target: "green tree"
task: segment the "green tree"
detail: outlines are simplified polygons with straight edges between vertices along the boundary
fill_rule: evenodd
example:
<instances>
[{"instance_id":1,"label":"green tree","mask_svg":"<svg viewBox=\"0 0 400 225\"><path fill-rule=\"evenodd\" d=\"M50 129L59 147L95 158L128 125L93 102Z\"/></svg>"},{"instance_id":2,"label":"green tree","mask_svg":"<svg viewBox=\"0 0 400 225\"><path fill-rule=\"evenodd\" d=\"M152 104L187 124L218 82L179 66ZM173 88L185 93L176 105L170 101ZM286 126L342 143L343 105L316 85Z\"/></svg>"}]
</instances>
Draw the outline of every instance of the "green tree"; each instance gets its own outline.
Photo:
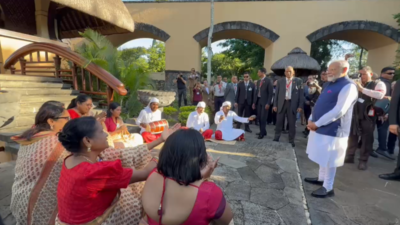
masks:
<instances>
[{"instance_id":1,"label":"green tree","mask_svg":"<svg viewBox=\"0 0 400 225\"><path fill-rule=\"evenodd\" d=\"M228 56L223 53L218 53L213 55L212 59L211 68L213 75L214 76L221 75L221 76L230 78L231 76L235 75L239 76L243 70L243 64L241 60L237 58L233 58ZM202 62L202 71L206 71L207 67L207 57L203 55Z\"/></svg>"},{"instance_id":2,"label":"green tree","mask_svg":"<svg viewBox=\"0 0 400 225\"><path fill-rule=\"evenodd\" d=\"M157 41L154 45L147 50L148 55L147 56L148 58L149 70L153 72L160 72L165 71L165 44L162 42Z\"/></svg>"},{"instance_id":3,"label":"green tree","mask_svg":"<svg viewBox=\"0 0 400 225\"><path fill-rule=\"evenodd\" d=\"M252 42L244 40L236 39L231 39L219 44L219 46L229 48L221 53L223 53L231 58L235 58L240 59L243 64L242 69L243 71L257 69L263 66L264 62L265 50L260 46Z\"/></svg>"},{"instance_id":4,"label":"green tree","mask_svg":"<svg viewBox=\"0 0 400 225\"><path fill-rule=\"evenodd\" d=\"M143 47L135 47L137 48L132 48L120 50L119 53L119 58L123 61L126 66L133 62L134 62L147 55L147 49Z\"/></svg>"},{"instance_id":5,"label":"green tree","mask_svg":"<svg viewBox=\"0 0 400 225\"><path fill-rule=\"evenodd\" d=\"M124 111L129 117L135 115L136 115L134 109L141 108L137 98L137 90L151 87L151 81L148 75L148 65L145 59L141 58L131 63L124 63L118 50L110 43L108 39L104 36L90 29L86 29L81 35L85 38L85 43L80 46L76 46L76 51L88 60L88 63L92 62L100 66L109 72L117 78L124 84L128 91L128 96L121 96L115 93L114 97L114 101L118 102L123 106Z\"/></svg>"},{"instance_id":6,"label":"green tree","mask_svg":"<svg viewBox=\"0 0 400 225\"><path fill-rule=\"evenodd\" d=\"M336 47L336 51L337 51L339 43L335 40L320 40L312 43L311 48L310 56L317 60L317 61L320 65L322 71L326 70L328 66L328 64L331 60L333 56L332 53L335 49Z\"/></svg>"},{"instance_id":7,"label":"green tree","mask_svg":"<svg viewBox=\"0 0 400 225\"><path fill-rule=\"evenodd\" d=\"M396 80L400 79L400 44L399 47L397 51L395 63L394 61L394 64L397 70L396 71L395 80ZM394 14L394 18L397 22L399 27L400 27L400 13L399 13L395 15Z\"/></svg>"}]
</instances>

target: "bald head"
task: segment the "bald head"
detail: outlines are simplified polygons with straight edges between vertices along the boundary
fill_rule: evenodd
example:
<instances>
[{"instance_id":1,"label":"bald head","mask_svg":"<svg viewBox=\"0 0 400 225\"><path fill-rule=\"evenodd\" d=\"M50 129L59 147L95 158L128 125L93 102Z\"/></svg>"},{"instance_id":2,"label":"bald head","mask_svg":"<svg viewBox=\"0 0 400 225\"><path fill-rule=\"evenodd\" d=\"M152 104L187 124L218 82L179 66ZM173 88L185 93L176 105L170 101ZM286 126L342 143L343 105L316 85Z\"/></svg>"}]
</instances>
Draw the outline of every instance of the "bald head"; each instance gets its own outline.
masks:
<instances>
[{"instance_id":1,"label":"bald head","mask_svg":"<svg viewBox=\"0 0 400 225\"><path fill-rule=\"evenodd\" d=\"M237 83L238 79L237 81L237 76L232 76L231 80L233 84L234 83Z\"/></svg>"},{"instance_id":2,"label":"bald head","mask_svg":"<svg viewBox=\"0 0 400 225\"><path fill-rule=\"evenodd\" d=\"M328 70L328 81L334 81L339 78L342 77L346 76L348 73L349 68L349 64L347 61L343 60L337 60L339 61L335 61L330 64Z\"/></svg>"},{"instance_id":3,"label":"bald head","mask_svg":"<svg viewBox=\"0 0 400 225\"><path fill-rule=\"evenodd\" d=\"M285 74L286 78L291 79L294 75L295 74L294 70L292 66L287 66L285 69Z\"/></svg>"}]
</instances>

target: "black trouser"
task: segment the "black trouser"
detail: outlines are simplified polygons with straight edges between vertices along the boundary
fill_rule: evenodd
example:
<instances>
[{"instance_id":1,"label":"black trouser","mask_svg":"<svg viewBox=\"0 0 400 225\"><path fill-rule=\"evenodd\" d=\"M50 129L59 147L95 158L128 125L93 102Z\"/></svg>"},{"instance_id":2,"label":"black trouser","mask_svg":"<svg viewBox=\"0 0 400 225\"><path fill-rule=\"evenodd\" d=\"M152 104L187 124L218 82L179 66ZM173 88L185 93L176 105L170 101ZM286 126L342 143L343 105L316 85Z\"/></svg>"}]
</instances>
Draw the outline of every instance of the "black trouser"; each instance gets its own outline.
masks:
<instances>
[{"instance_id":1,"label":"black trouser","mask_svg":"<svg viewBox=\"0 0 400 225\"><path fill-rule=\"evenodd\" d=\"M186 92L186 88L184 89L178 89L178 105L180 109L181 106L182 96L183 98L185 106L187 106L187 99Z\"/></svg>"},{"instance_id":2,"label":"black trouser","mask_svg":"<svg viewBox=\"0 0 400 225\"><path fill-rule=\"evenodd\" d=\"M265 105L261 103L260 102L260 98L258 98L257 101L257 111L258 109L257 115L259 119L259 123L260 131L259 135L263 135L266 136L267 134L266 127L266 123L268 115L268 111L265 109Z\"/></svg>"},{"instance_id":3,"label":"black trouser","mask_svg":"<svg viewBox=\"0 0 400 225\"><path fill-rule=\"evenodd\" d=\"M375 117L371 117L368 119L361 120L360 119L359 124L361 131L361 139L360 156L359 160L367 162L371 152L373 151L374 134L375 124ZM356 150L357 150L359 142L360 136L352 133L350 133L348 143L348 147L346 152L346 156L352 158L354 158Z\"/></svg>"},{"instance_id":4,"label":"black trouser","mask_svg":"<svg viewBox=\"0 0 400 225\"><path fill-rule=\"evenodd\" d=\"M268 111L268 115L267 124L271 124L271 122L274 126L276 123L276 112L273 111L272 108L273 110L273 106L272 104Z\"/></svg>"},{"instance_id":5,"label":"black trouser","mask_svg":"<svg viewBox=\"0 0 400 225\"><path fill-rule=\"evenodd\" d=\"M400 173L400 152L398 155L397 162L397 166L395 170L396 173ZM398 144L399 142L399 149L400 147L400 138Z\"/></svg>"},{"instance_id":6,"label":"black trouser","mask_svg":"<svg viewBox=\"0 0 400 225\"><path fill-rule=\"evenodd\" d=\"M247 103L247 101L246 101L242 104L238 104L238 115L241 117L243 117L244 114L244 117L250 117L251 115L252 106ZM245 129L249 129L249 123L245 123ZM241 123L237 123L237 128L240 129L241 125Z\"/></svg>"},{"instance_id":7,"label":"black trouser","mask_svg":"<svg viewBox=\"0 0 400 225\"><path fill-rule=\"evenodd\" d=\"M277 114L277 121L275 129L275 138L273 139L279 139L282 132L283 126L284 128L285 117L287 118L289 130L289 142L293 144L295 136L296 130L296 113L292 111L291 106L291 101L289 100L285 100L283 106L282 110Z\"/></svg>"},{"instance_id":8,"label":"black trouser","mask_svg":"<svg viewBox=\"0 0 400 225\"><path fill-rule=\"evenodd\" d=\"M387 149L389 154L394 154L394 150L396 142L398 138L397 135L394 134L390 132L389 133L387 144Z\"/></svg>"},{"instance_id":9,"label":"black trouser","mask_svg":"<svg viewBox=\"0 0 400 225\"><path fill-rule=\"evenodd\" d=\"M384 122L377 120L376 125L377 123L377 127L378 139L379 149L383 151L387 151L387 139L389 127L389 123L387 119L385 122Z\"/></svg>"},{"instance_id":10,"label":"black trouser","mask_svg":"<svg viewBox=\"0 0 400 225\"><path fill-rule=\"evenodd\" d=\"M215 96L214 99L215 113L219 111L224 101L225 101L224 96Z\"/></svg>"},{"instance_id":11,"label":"black trouser","mask_svg":"<svg viewBox=\"0 0 400 225\"><path fill-rule=\"evenodd\" d=\"M200 102L198 101L193 101L192 104L192 106L198 106L196 105Z\"/></svg>"},{"instance_id":12,"label":"black trouser","mask_svg":"<svg viewBox=\"0 0 400 225\"><path fill-rule=\"evenodd\" d=\"M312 110L310 105L304 105L304 116L306 120L306 125L308 124L308 120L311 114ZM308 127L307 129L307 125L305 128L305 132L308 134L309 132Z\"/></svg>"}]
</instances>

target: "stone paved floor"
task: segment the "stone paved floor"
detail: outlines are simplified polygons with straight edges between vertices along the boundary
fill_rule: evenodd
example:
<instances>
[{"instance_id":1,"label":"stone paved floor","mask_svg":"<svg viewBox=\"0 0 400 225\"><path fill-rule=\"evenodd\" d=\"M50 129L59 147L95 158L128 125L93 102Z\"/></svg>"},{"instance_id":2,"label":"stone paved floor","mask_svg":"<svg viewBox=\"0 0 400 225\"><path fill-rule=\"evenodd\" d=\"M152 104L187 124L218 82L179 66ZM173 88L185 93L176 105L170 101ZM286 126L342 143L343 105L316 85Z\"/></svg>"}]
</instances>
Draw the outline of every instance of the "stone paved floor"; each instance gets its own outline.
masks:
<instances>
[{"instance_id":1,"label":"stone paved floor","mask_svg":"<svg viewBox=\"0 0 400 225\"><path fill-rule=\"evenodd\" d=\"M235 224L251 225L255 224L288 225L300 225L307 224L300 185L297 175L297 169L293 151L287 143L287 135L283 134L281 138L281 143L272 143L273 126L267 126L268 137L261 141L257 140L254 133L259 130L254 126L250 126L254 134L246 134L246 142L238 143L234 146L211 143L206 144L213 157L221 157L219 167L215 171L212 178L223 190L235 213ZM303 183L311 220L313 225L385 225L400 224L400 182L387 182L380 179L376 176L381 173L391 172L394 168L395 162L381 158L376 159L372 158L369 163L369 169L365 171L358 171L356 165L346 165L338 169L335 185L336 196L329 199L315 199L309 194L318 187L305 183ZM14 225L15 221L9 211L10 197L14 164L0 164L0 214L6 225ZM306 140L300 132L305 128L299 124L296 140L297 145L295 151L302 178L317 175L318 166L309 160L305 152Z\"/></svg>"}]
</instances>

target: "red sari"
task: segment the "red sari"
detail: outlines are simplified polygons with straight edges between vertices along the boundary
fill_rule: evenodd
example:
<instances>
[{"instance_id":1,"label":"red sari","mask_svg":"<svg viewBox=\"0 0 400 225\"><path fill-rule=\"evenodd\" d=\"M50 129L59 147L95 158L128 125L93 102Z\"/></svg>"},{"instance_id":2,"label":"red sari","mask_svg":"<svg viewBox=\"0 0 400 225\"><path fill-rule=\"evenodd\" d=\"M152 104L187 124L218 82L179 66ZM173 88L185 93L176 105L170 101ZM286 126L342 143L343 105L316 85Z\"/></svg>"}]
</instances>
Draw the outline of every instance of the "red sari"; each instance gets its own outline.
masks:
<instances>
[{"instance_id":1,"label":"red sari","mask_svg":"<svg viewBox=\"0 0 400 225\"><path fill-rule=\"evenodd\" d=\"M72 224L81 224L89 222L103 215L103 214L112 204L121 188L127 188L129 184L133 171L132 169L122 167L121 159L114 161L105 161L92 164L85 162L81 163L73 168L67 169L65 165L65 160L62 168L57 191L58 207L58 217L63 223Z\"/></svg>"},{"instance_id":2,"label":"red sari","mask_svg":"<svg viewBox=\"0 0 400 225\"><path fill-rule=\"evenodd\" d=\"M81 116L73 109L69 109L67 110L70 115L70 118L73 119L80 118Z\"/></svg>"},{"instance_id":3,"label":"red sari","mask_svg":"<svg viewBox=\"0 0 400 225\"><path fill-rule=\"evenodd\" d=\"M208 225L214 220L221 218L225 210L226 205L226 201L222 192L222 191L215 183L207 181L203 181L200 186L190 185L195 188L198 188L198 192L196 200L191 212L189 216L186 221L181 224L183 225ZM160 199L161 212L165 211L163 208L163 204L165 189L165 179L171 179L166 177L165 177L154 169L149 177L154 173L158 173L164 177L162 198ZM159 222L163 219L161 214L160 221L155 221L148 216L147 215L149 225L163 225Z\"/></svg>"}]
</instances>

